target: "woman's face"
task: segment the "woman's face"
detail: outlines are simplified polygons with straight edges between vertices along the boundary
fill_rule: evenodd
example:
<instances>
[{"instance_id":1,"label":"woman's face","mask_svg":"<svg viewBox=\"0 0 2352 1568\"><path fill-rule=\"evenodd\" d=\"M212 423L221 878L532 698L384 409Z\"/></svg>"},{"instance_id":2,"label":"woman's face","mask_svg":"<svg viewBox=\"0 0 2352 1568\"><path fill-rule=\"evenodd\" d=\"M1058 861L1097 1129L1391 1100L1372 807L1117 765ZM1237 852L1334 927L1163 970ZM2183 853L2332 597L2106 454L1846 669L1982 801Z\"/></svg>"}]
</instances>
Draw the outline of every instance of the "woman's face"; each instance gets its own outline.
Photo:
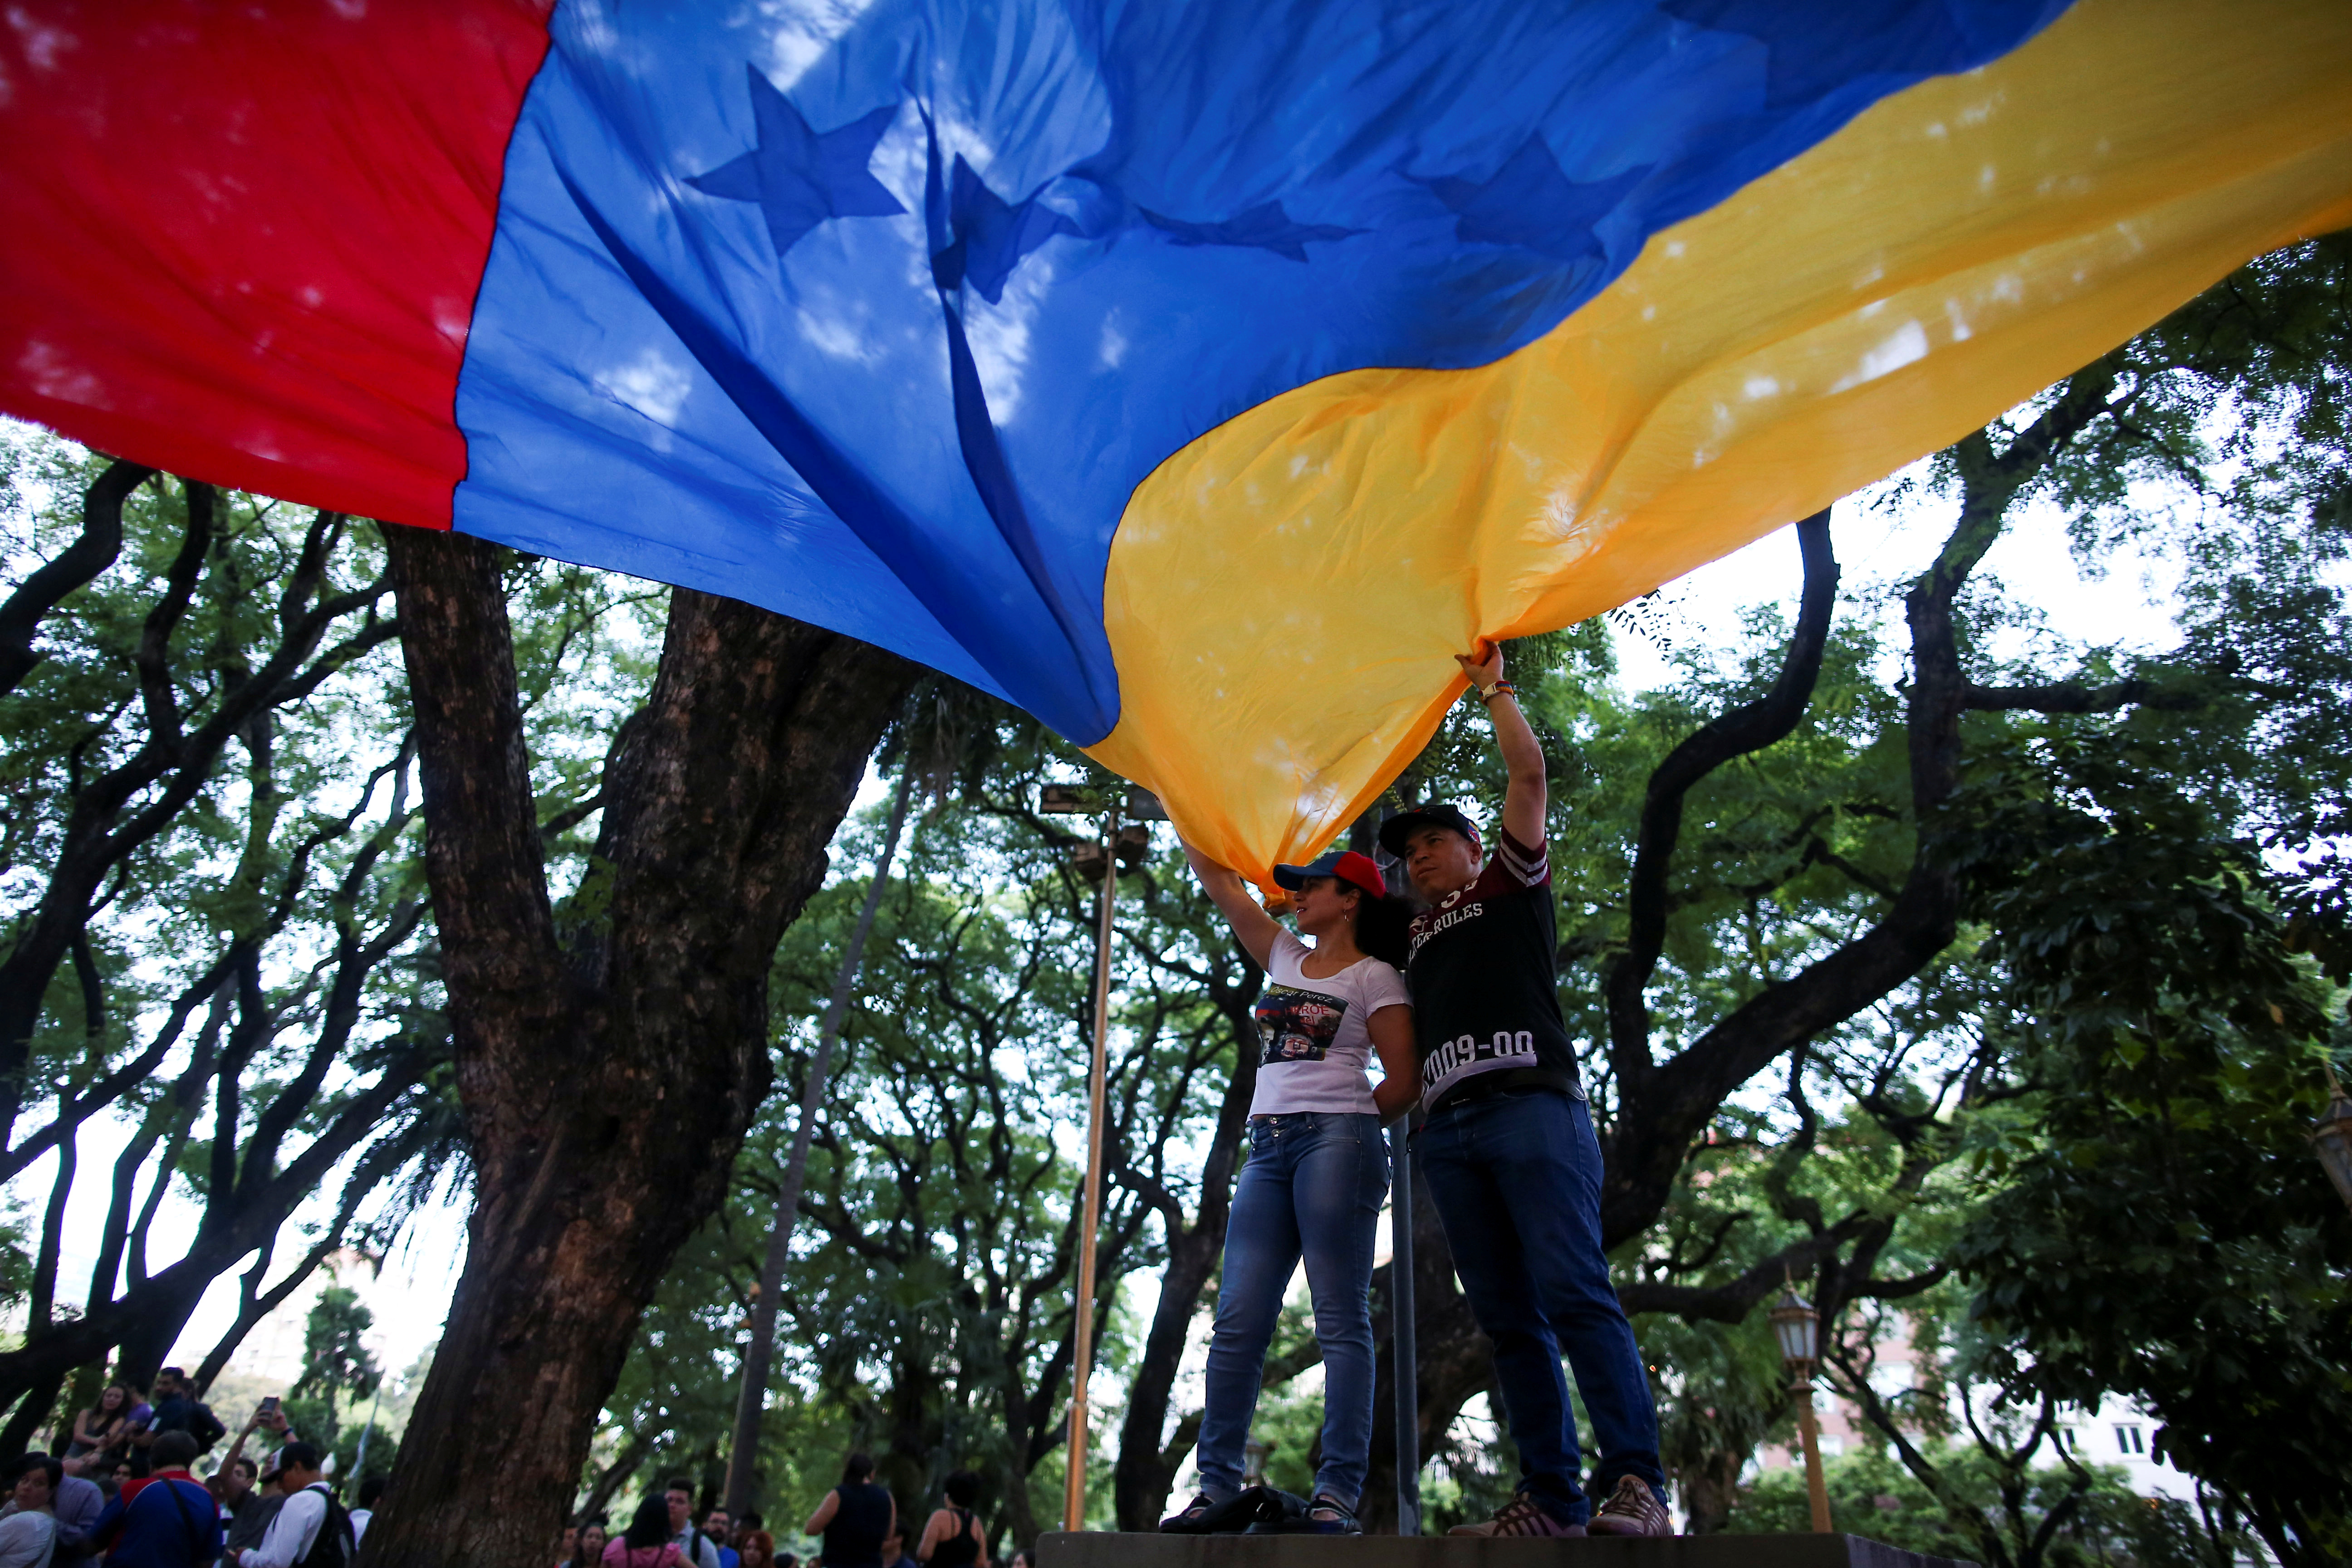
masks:
<instances>
[{"instance_id":1,"label":"woman's face","mask_svg":"<svg viewBox=\"0 0 2352 1568\"><path fill-rule=\"evenodd\" d=\"M51 1502L51 1489L48 1477L45 1468L37 1467L28 1470L20 1478L14 1489L14 1500L21 1511L33 1511L47 1509Z\"/></svg>"},{"instance_id":2,"label":"woman's face","mask_svg":"<svg viewBox=\"0 0 2352 1568\"><path fill-rule=\"evenodd\" d=\"M579 1544L592 1559L600 1557L607 1541L606 1531L600 1526L591 1525L583 1528L580 1532Z\"/></svg>"},{"instance_id":3,"label":"woman's face","mask_svg":"<svg viewBox=\"0 0 2352 1568\"><path fill-rule=\"evenodd\" d=\"M121 1385L109 1385L101 1394L99 1408L101 1415L111 1415L119 1413L126 1406L128 1397L127 1391Z\"/></svg>"},{"instance_id":4,"label":"woman's face","mask_svg":"<svg viewBox=\"0 0 2352 1568\"><path fill-rule=\"evenodd\" d=\"M1351 931L1355 906L1362 895L1360 890L1334 877L1309 878L1293 897L1296 921L1299 933L1319 939L1331 934Z\"/></svg>"},{"instance_id":5,"label":"woman's face","mask_svg":"<svg viewBox=\"0 0 2352 1568\"><path fill-rule=\"evenodd\" d=\"M740 1551L741 1568L768 1568L772 1561L763 1548L757 1542L746 1543Z\"/></svg>"}]
</instances>

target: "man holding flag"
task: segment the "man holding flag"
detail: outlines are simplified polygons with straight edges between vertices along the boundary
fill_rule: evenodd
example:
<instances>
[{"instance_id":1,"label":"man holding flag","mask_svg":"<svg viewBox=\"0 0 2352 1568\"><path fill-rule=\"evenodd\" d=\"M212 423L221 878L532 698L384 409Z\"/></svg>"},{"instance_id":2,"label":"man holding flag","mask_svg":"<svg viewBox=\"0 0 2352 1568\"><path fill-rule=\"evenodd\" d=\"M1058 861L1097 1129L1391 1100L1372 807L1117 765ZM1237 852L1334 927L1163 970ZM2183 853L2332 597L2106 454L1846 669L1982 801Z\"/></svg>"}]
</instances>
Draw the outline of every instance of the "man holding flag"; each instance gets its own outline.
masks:
<instances>
[{"instance_id":1,"label":"man holding flag","mask_svg":"<svg viewBox=\"0 0 2352 1568\"><path fill-rule=\"evenodd\" d=\"M1517 1494L1488 1521L1459 1527L1453 1533L1492 1536L1670 1535L1654 1405L1637 1345L1611 1281L1598 1216L1601 1159L1557 994L1557 929L1546 847L1546 771L1540 747L1505 679L1500 647L1486 645L1478 656L1456 656L1488 710L1509 776L1493 856L1487 858L1476 827L1458 808L1442 803L1391 817L1379 835L1428 906L1413 918L1408 971L1426 1119L1414 1146L1438 1206L1460 1281L1480 1327L1492 1340L1505 1419L1523 1460ZM1580 1450L1559 1358L1566 1352L1601 1447L1592 1476L1597 1510L1579 1484Z\"/></svg>"}]
</instances>

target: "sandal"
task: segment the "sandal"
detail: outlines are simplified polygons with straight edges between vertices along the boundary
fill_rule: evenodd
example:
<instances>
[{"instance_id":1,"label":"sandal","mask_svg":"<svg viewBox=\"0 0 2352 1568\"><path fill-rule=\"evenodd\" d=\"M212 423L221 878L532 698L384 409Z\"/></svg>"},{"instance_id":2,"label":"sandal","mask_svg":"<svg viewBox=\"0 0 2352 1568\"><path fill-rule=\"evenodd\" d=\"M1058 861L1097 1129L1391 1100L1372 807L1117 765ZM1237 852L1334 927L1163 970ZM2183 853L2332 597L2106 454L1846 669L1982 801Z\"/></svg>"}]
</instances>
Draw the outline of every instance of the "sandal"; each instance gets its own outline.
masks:
<instances>
[{"instance_id":1,"label":"sandal","mask_svg":"<svg viewBox=\"0 0 2352 1568\"><path fill-rule=\"evenodd\" d=\"M1221 1501L1201 1492L1182 1510L1161 1521L1158 1530L1164 1534L1223 1534L1242 1532L1254 1520L1265 1517L1268 1509L1267 1488L1254 1487Z\"/></svg>"},{"instance_id":2,"label":"sandal","mask_svg":"<svg viewBox=\"0 0 2352 1568\"><path fill-rule=\"evenodd\" d=\"M1318 1493L1303 1506L1296 1497L1286 1498L1287 1505L1278 1519L1267 1519L1251 1527L1249 1534L1296 1534L1362 1535L1362 1526L1352 1510L1328 1494Z\"/></svg>"},{"instance_id":3,"label":"sandal","mask_svg":"<svg viewBox=\"0 0 2352 1568\"><path fill-rule=\"evenodd\" d=\"M1215 1500L1203 1492L1196 1495L1191 1503L1178 1512L1161 1520L1158 1527L1160 1533L1181 1534L1206 1533L1206 1521L1218 1506Z\"/></svg>"}]
</instances>

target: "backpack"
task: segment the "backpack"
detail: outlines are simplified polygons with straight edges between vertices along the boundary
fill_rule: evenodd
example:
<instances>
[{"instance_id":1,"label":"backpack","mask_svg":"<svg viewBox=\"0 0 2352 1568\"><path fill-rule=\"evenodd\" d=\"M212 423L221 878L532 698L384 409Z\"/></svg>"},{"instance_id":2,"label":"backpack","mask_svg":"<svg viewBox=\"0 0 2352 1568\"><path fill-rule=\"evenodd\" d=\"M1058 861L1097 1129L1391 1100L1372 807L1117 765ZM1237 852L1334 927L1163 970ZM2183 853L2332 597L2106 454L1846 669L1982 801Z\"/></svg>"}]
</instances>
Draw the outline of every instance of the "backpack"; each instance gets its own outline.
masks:
<instances>
[{"instance_id":1,"label":"backpack","mask_svg":"<svg viewBox=\"0 0 2352 1568\"><path fill-rule=\"evenodd\" d=\"M309 1552L295 1564L295 1568L341 1568L349 1563L355 1551L355 1542L348 1512L331 1489L315 1484L310 1489L318 1490L326 1501L325 1513Z\"/></svg>"}]
</instances>

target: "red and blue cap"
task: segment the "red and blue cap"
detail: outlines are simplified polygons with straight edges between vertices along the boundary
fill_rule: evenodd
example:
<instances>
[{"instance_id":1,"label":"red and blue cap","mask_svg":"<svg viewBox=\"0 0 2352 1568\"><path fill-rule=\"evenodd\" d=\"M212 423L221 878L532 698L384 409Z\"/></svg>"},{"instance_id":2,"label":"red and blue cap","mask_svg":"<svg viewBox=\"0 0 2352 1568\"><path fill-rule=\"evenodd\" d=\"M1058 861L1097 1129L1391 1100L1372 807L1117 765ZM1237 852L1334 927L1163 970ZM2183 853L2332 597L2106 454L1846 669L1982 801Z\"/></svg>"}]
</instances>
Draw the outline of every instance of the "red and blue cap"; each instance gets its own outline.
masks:
<instances>
[{"instance_id":1,"label":"red and blue cap","mask_svg":"<svg viewBox=\"0 0 2352 1568\"><path fill-rule=\"evenodd\" d=\"M1368 856L1353 851L1333 851L1304 866L1278 864L1273 868L1273 879L1279 887L1293 891L1302 889L1309 879L1327 877L1339 879L1373 896L1385 897L1388 893L1384 877L1376 862Z\"/></svg>"}]
</instances>

